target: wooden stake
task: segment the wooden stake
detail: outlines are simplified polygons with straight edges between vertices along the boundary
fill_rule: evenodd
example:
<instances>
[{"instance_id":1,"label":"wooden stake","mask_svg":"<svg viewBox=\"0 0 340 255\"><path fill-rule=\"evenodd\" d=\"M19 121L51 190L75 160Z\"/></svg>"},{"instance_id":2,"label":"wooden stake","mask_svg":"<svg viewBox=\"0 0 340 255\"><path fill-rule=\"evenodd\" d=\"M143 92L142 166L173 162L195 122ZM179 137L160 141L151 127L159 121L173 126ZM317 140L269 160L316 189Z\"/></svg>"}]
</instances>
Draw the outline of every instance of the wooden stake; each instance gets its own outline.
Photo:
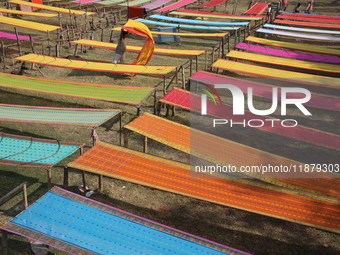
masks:
<instances>
[{"instance_id":1,"label":"wooden stake","mask_svg":"<svg viewBox=\"0 0 340 255\"><path fill-rule=\"evenodd\" d=\"M144 136L144 141L143 152L146 153L147 153L148 149L148 137Z\"/></svg>"},{"instance_id":2,"label":"wooden stake","mask_svg":"<svg viewBox=\"0 0 340 255\"><path fill-rule=\"evenodd\" d=\"M51 45L50 34L48 30L47 32L47 38L48 44L49 54L48 54L50 57L51 53Z\"/></svg>"},{"instance_id":3,"label":"wooden stake","mask_svg":"<svg viewBox=\"0 0 340 255\"><path fill-rule=\"evenodd\" d=\"M5 47L3 41L1 41L2 52L3 66L3 71L5 74L6 67L6 63L5 58L6 60L5 55Z\"/></svg>"},{"instance_id":4,"label":"wooden stake","mask_svg":"<svg viewBox=\"0 0 340 255\"><path fill-rule=\"evenodd\" d=\"M83 185L84 194L86 194L86 182L85 175L85 171L82 171L82 175Z\"/></svg>"},{"instance_id":5,"label":"wooden stake","mask_svg":"<svg viewBox=\"0 0 340 255\"><path fill-rule=\"evenodd\" d=\"M33 54L34 52L35 54L35 51L32 37L29 33L29 35L30 41Z\"/></svg>"},{"instance_id":6,"label":"wooden stake","mask_svg":"<svg viewBox=\"0 0 340 255\"><path fill-rule=\"evenodd\" d=\"M1 230L2 236L1 241L1 245L2 255L8 255L8 250L7 252L8 244L8 240L7 231L3 230Z\"/></svg>"},{"instance_id":7,"label":"wooden stake","mask_svg":"<svg viewBox=\"0 0 340 255\"><path fill-rule=\"evenodd\" d=\"M99 175L99 191L102 192L103 186L102 188L103 184L103 175Z\"/></svg>"},{"instance_id":8,"label":"wooden stake","mask_svg":"<svg viewBox=\"0 0 340 255\"><path fill-rule=\"evenodd\" d=\"M122 146L122 112L120 112L120 120L119 124L120 128L119 133L119 145Z\"/></svg>"},{"instance_id":9,"label":"wooden stake","mask_svg":"<svg viewBox=\"0 0 340 255\"><path fill-rule=\"evenodd\" d=\"M45 169L47 170L48 187L48 189L49 191L52 187L51 174L52 176L51 169L52 168Z\"/></svg>"},{"instance_id":10,"label":"wooden stake","mask_svg":"<svg viewBox=\"0 0 340 255\"><path fill-rule=\"evenodd\" d=\"M17 40L19 52L21 56L21 45L19 37L17 30L17 29L15 26L14 28Z\"/></svg>"},{"instance_id":11,"label":"wooden stake","mask_svg":"<svg viewBox=\"0 0 340 255\"><path fill-rule=\"evenodd\" d=\"M68 173L68 168L66 165L64 168L64 181L63 185L66 190L68 187L68 175L69 171Z\"/></svg>"},{"instance_id":12,"label":"wooden stake","mask_svg":"<svg viewBox=\"0 0 340 255\"><path fill-rule=\"evenodd\" d=\"M128 148L128 142L129 130L125 128L124 131L124 147Z\"/></svg>"},{"instance_id":13,"label":"wooden stake","mask_svg":"<svg viewBox=\"0 0 340 255\"><path fill-rule=\"evenodd\" d=\"M28 203L27 194L27 190L26 183L24 183L23 186L23 193L24 207L26 210L28 207Z\"/></svg>"}]
</instances>

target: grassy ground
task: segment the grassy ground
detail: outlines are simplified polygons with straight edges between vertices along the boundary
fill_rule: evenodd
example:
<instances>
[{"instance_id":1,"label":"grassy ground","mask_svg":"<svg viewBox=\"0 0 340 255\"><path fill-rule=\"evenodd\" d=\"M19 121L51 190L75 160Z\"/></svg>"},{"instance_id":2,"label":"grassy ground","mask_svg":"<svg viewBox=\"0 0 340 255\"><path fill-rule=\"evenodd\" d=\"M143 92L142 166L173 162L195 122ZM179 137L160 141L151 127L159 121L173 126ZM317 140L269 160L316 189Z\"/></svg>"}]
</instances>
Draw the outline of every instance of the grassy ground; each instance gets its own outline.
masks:
<instances>
[{"instance_id":1,"label":"grassy ground","mask_svg":"<svg viewBox=\"0 0 340 255\"><path fill-rule=\"evenodd\" d=\"M96 191L92 198L127 211L196 235L254 254L290 254L294 255L327 254L340 254L340 235L293 223L182 196L114 179L104 178L104 191L100 193ZM225 131L227 138L269 152L305 163L338 163L339 153L333 150L261 132L246 128L237 128ZM132 106L100 101L0 88L0 103L48 106L104 108L123 109L123 124L127 124L136 117L136 109ZM128 78L115 74L56 68L45 66L40 69L47 78L55 79L124 85L143 86L154 86L163 80L159 77L139 76ZM2 132L21 135L86 143L85 151L92 145L89 128L9 123L2 122L0 126ZM28 191L29 203L33 202L47 191L46 174L43 169L0 166L0 197L21 183L28 182ZM339 134L339 112L319 110L311 108L313 115L310 119L302 116L292 109L290 113L300 124L328 132ZM183 37L180 44L157 44L157 47L164 47L186 49L202 49L211 50L219 41L215 39L193 38L188 39ZM166 146L149 140L149 153L186 163L190 162L190 157ZM7 221L23 210L20 193L0 206L0 223ZM100 139L119 145L119 123L117 118L113 123L105 124L97 129ZM80 59L111 62L113 57L113 51L102 49L91 49L84 48L82 53L78 47ZM25 254L25 249L29 249L29 242L25 238L9 235L9 255ZM325 1L315 2L315 12L322 14L337 15L339 11L339 1ZM62 185L63 177L63 166L77 158L79 154L75 154L54 166L52 180L54 185ZM183 57L160 56L154 55L149 64L182 65L188 60ZM81 174L77 171L71 171L70 176L69 190L79 193L77 188L81 184ZM176 116L169 119L190 126L190 114L179 109ZM142 150L143 139L140 135L131 133L129 147L138 150ZM68 48L64 43L61 52L61 58L75 53L75 47ZM88 186L93 189L97 189L97 177L88 173ZM340 96L336 90L315 88L310 91ZM144 40L132 35L128 40L129 45L142 45ZM153 100L151 97L143 106L142 111L153 112ZM241 1L236 9L238 14L246 10L249 2ZM7 59L8 72L20 73L20 65L12 66ZM111 24L103 29L104 41L108 41L110 37ZM34 70L26 70L23 75L42 77L42 74ZM262 107L269 106L269 101L257 99L256 104ZM136 57L136 53L127 53L127 62L131 63ZM200 56L199 70L206 70L203 56ZM101 40L101 29L94 31L94 39ZM235 2L229 1L226 12L231 13ZM58 24L57 20L45 19L43 23ZM2 31L14 32L12 27L3 26ZM66 254L58 250L50 249L50 254ZM43 45L36 44L37 51L41 52L42 47L47 45L46 41ZM297 2L289 2L288 10L292 10ZM30 50L30 43L23 43L23 49ZM29 34L24 30L19 28L19 34ZM40 33L33 33L32 36L47 36ZM7 54L17 52L14 46ZM56 40L56 34L51 33L51 38ZM118 33L114 33L114 40L116 43ZM125 15L118 25L124 24ZM64 18L63 24L69 23L68 19ZM36 20L36 18L24 17L28 20ZM225 8L221 7L216 10L221 12ZM329 47L340 48L337 44ZM4 40L5 46L11 42ZM189 74L187 69L185 73L187 79ZM276 112L273 117L280 117ZM97 17L94 23L99 24ZM159 90L158 97L163 94ZM105 25L105 19L101 21Z\"/></svg>"}]
</instances>

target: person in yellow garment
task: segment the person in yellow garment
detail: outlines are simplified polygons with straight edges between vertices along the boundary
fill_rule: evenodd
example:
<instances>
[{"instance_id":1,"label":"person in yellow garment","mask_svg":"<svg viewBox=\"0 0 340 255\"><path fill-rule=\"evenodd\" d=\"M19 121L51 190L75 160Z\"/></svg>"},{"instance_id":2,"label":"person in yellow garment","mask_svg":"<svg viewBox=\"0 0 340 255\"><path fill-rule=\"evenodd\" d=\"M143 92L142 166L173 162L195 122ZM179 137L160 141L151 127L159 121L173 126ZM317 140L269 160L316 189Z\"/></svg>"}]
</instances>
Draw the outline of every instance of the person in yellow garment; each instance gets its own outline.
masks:
<instances>
[{"instance_id":1,"label":"person in yellow garment","mask_svg":"<svg viewBox=\"0 0 340 255\"><path fill-rule=\"evenodd\" d=\"M115 51L114 58L112 62L112 63L117 64L118 62L122 64L125 64L125 59L126 43L125 39L128 35L128 31L121 29L121 33L118 42L118 44Z\"/></svg>"}]
</instances>

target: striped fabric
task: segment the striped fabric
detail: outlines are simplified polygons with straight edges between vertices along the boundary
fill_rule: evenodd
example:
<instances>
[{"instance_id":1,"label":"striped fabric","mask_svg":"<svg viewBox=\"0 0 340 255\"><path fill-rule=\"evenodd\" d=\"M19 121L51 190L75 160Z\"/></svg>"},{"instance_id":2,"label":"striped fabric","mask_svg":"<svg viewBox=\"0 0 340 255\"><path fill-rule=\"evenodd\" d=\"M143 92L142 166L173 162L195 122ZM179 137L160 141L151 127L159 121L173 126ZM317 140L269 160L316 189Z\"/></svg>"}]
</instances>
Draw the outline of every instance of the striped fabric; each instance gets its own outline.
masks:
<instances>
[{"instance_id":1,"label":"striped fabric","mask_svg":"<svg viewBox=\"0 0 340 255\"><path fill-rule=\"evenodd\" d=\"M218 59L216 62L211 65L211 67L249 75L260 77L264 77L273 79L284 80L314 86L335 88L339 88L340 85L339 78L328 77L324 76L308 74L303 73L299 72L289 71L273 68L270 68L257 65L249 64L222 59Z\"/></svg>"},{"instance_id":2,"label":"striped fabric","mask_svg":"<svg viewBox=\"0 0 340 255\"><path fill-rule=\"evenodd\" d=\"M17 35L15 34L3 32L0 32L0 38L3 38L15 40L17 39ZM27 36L18 35L18 39L21 40L30 40L30 38L31 37ZM36 39L39 37L32 37L32 39Z\"/></svg>"},{"instance_id":3,"label":"striped fabric","mask_svg":"<svg viewBox=\"0 0 340 255\"><path fill-rule=\"evenodd\" d=\"M206 30L224 30L228 31L233 30L237 30L241 27L224 27L212 26L194 25L190 25L171 23L163 22L150 20L148 19L141 19L139 18L135 20L137 21L145 24L152 25L168 27L177 27L185 29L189 29Z\"/></svg>"},{"instance_id":4,"label":"striped fabric","mask_svg":"<svg viewBox=\"0 0 340 255\"><path fill-rule=\"evenodd\" d=\"M14 10L10 9L0 8L0 12L2 13L6 13L18 15L28 16L45 17L57 17L57 14L42 13L38 12L32 12L24 11Z\"/></svg>"},{"instance_id":5,"label":"striped fabric","mask_svg":"<svg viewBox=\"0 0 340 255\"><path fill-rule=\"evenodd\" d=\"M87 83L72 82L56 80L13 75L1 73L0 76L0 86L25 90L69 96L94 99L99 100L122 103L130 104L138 106L155 91L155 88L147 87L122 86L116 85L110 85Z\"/></svg>"},{"instance_id":6,"label":"striped fabric","mask_svg":"<svg viewBox=\"0 0 340 255\"><path fill-rule=\"evenodd\" d=\"M288 129L282 126L276 125L277 126L266 125L256 127L252 127L260 130L284 136L322 146L338 150L340 150L340 136L333 134L306 127L299 125ZM232 115L233 110L232 107L226 104L220 105L215 106L212 101L208 101L208 107L207 113L208 115L215 116L221 119L233 119L234 122L242 123L243 121L247 121L252 119L256 119L261 120L265 123L269 123L271 118L263 116L259 116L246 111L244 115ZM177 100L178 97L179 102L185 104L181 107L192 110L196 112L201 112L201 100L200 96L175 88L172 91L165 95L161 101L165 102L169 101L174 103L174 100Z\"/></svg>"},{"instance_id":7,"label":"striped fabric","mask_svg":"<svg viewBox=\"0 0 340 255\"><path fill-rule=\"evenodd\" d=\"M229 0L212 0L210 1L209 1L205 3L195 6L191 7L194 8L203 8L214 7L223 3L227 2Z\"/></svg>"},{"instance_id":8,"label":"striped fabric","mask_svg":"<svg viewBox=\"0 0 340 255\"><path fill-rule=\"evenodd\" d=\"M293 25L297 26L314 27L327 28L331 28L329 29L335 28L339 29L340 27L340 25L333 24L319 23L306 22L294 21L287 20L275 19L273 22L277 24Z\"/></svg>"},{"instance_id":9,"label":"striped fabric","mask_svg":"<svg viewBox=\"0 0 340 255\"><path fill-rule=\"evenodd\" d=\"M286 50L267 47L261 46L245 43L239 43L234 47L237 49L256 52L280 57L284 57L292 59L304 60L311 61L319 62L336 64L340 64L340 58L335 56L331 56L314 54L306 53L295 51L290 51Z\"/></svg>"},{"instance_id":10,"label":"striped fabric","mask_svg":"<svg viewBox=\"0 0 340 255\"><path fill-rule=\"evenodd\" d=\"M93 12L89 12L76 10L62 8L50 6L48 5L38 4L25 1L17 0L9 0L8 2L16 4L29 6L33 7L47 10L52 11L69 14L69 13L77 15L84 15L85 13L88 15L92 15L97 13Z\"/></svg>"},{"instance_id":11,"label":"striped fabric","mask_svg":"<svg viewBox=\"0 0 340 255\"><path fill-rule=\"evenodd\" d=\"M224 254L237 255L246 255L248 254L221 244L216 243L135 215L107 205L70 192L57 187L48 192L17 216L9 221L2 229L43 243L57 248L71 254L92 255L151 254L201 254L220 255Z\"/></svg>"},{"instance_id":12,"label":"striped fabric","mask_svg":"<svg viewBox=\"0 0 340 255\"><path fill-rule=\"evenodd\" d=\"M340 19L334 18L330 18L324 17L326 18L318 17L313 17L313 15L287 15L283 13L275 17L277 18L293 20L307 21L312 22L316 22L333 23L340 23Z\"/></svg>"},{"instance_id":13,"label":"striped fabric","mask_svg":"<svg viewBox=\"0 0 340 255\"><path fill-rule=\"evenodd\" d=\"M150 31L153 36L160 35L168 35L175 36L192 37L212 37L223 38L228 35L228 32L216 33L176 33L162 32ZM121 27L116 27L111 29L111 30L116 31L120 31L121 29Z\"/></svg>"},{"instance_id":14,"label":"striped fabric","mask_svg":"<svg viewBox=\"0 0 340 255\"><path fill-rule=\"evenodd\" d=\"M195 82L207 84L211 85L218 84L229 84L234 85L241 89L243 93L247 93L248 87L253 87L253 96L263 97L271 100L273 95L272 89L278 86L273 85L272 86L268 80L268 84L261 83L252 81L254 79L239 79L232 77L210 73L202 71L197 71L194 75L190 77L191 82L195 83ZM311 93L311 99L303 105L310 106L325 109L338 111L340 108L340 98L338 97L315 93ZM299 95L295 95L290 92L290 98L299 98Z\"/></svg>"},{"instance_id":15,"label":"striped fabric","mask_svg":"<svg viewBox=\"0 0 340 255\"><path fill-rule=\"evenodd\" d=\"M240 178L238 182L229 180L225 178L215 178L202 173L196 173L190 170L190 166L176 162L117 146L102 142L100 142L74 161L68 164L69 167L132 182L150 187L204 200L249 211L306 225L328 230L329 231L340 233L340 216L338 202L333 199L323 200L315 199L310 196L301 196L290 190L275 191L259 186L244 184Z\"/></svg>"},{"instance_id":16,"label":"striped fabric","mask_svg":"<svg viewBox=\"0 0 340 255\"><path fill-rule=\"evenodd\" d=\"M311 17L315 19L325 19L340 20L340 16L323 15L312 14L300 13L291 12L283 11L278 11L283 15L287 16L302 17Z\"/></svg>"},{"instance_id":17,"label":"striped fabric","mask_svg":"<svg viewBox=\"0 0 340 255\"><path fill-rule=\"evenodd\" d=\"M25 123L32 124L40 124L63 125L76 125L96 127L102 124L115 116L121 112L121 110L109 109L95 109L71 108L49 107L43 107L23 105L18 105L0 104L0 121Z\"/></svg>"},{"instance_id":18,"label":"striped fabric","mask_svg":"<svg viewBox=\"0 0 340 255\"><path fill-rule=\"evenodd\" d=\"M163 12L172 11L179 8L190 4L196 1L197 0L181 0L175 3L159 9L155 10L155 12Z\"/></svg>"},{"instance_id":19,"label":"striped fabric","mask_svg":"<svg viewBox=\"0 0 340 255\"><path fill-rule=\"evenodd\" d=\"M0 23L17 27L21 27L27 29L35 30L44 32L53 31L60 28L59 26L48 25L40 23L13 18L2 16L0 16Z\"/></svg>"},{"instance_id":20,"label":"striped fabric","mask_svg":"<svg viewBox=\"0 0 340 255\"><path fill-rule=\"evenodd\" d=\"M303 32L310 33L325 34L336 35L340 35L340 31L327 30L317 29L304 28L287 26L283 26L271 24L266 24L265 23L264 28L275 29L291 31Z\"/></svg>"},{"instance_id":21,"label":"striped fabric","mask_svg":"<svg viewBox=\"0 0 340 255\"><path fill-rule=\"evenodd\" d=\"M255 62L262 63L287 67L289 67L297 71L300 69L308 70L312 70L318 72L331 73L338 74L340 73L340 69L338 65L333 64L309 61L295 59L278 57L274 56L260 54L254 53L244 52L232 50L226 56L233 59L240 59Z\"/></svg>"},{"instance_id":22,"label":"striped fabric","mask_svg":"<svg viewBox=\"0 0 340 255\"><path fill-rule=\"evenodd\" d=\"M191 155L219 165L224 166L231 164L237 167L266 165L277 166L279 165L288 167L292 165L303 166L301 163L250 147L194 129L147 113L146 113L124 126L128 129L147 137ZM340 193L338 189L340 186L340 179L330 180L330 178L336 178L338 175L323 173L319 174L314 172L308 174L294 173L284 174L286 173L272 174L248 174L266 181L266 177L271 178L277 178L281 181L286 183L293 184L311 191L335 197L340 199ZM173 89L170 93L163 98L162 103L174 96L178 92L178 100L184 100L185 95L190 95L181 90ZM195 106L192 107L193 104L197 105L197 96L190 94L191 98L187 98L191 105L190 110L196 110ZM311 180L306 180L306 178L316 178ZM269 182L277 182L271 179Z\"/></svg>"},{"instance_id":23,"label":"striped fabric","mask_svg":"<svg viewBox=\"0 0 340 255\"><path fill-rule=\"evenodd\" d=\"M251 36L246 37L246 41L269 46L274 47L286 49L289 49L297 51L308 52L318 54L329 55L338 57L339 54L340 56L340 50L329 48L304 44L293 43L281 41L273 40Z\"/></svg>"},{"instance_id":24,"label":"striped fabric","mask_svg":"<svg viewBox=\"0 0 340 255\"><path fill-rule=\"evenodd\" d=\"M142 74L157 75L166 75L175 70L177 66L162 66L140 65L118 64L98 62L92 62L88 61L74 60L63 58L53 57L45 55L41 55L32 53L15 58L15 60L32 63L51 66L65 68L82 70L87 71L107 72L118 73Z\"/></svg>"},{"instance_id":25,"label":"striped fabric","mask_svg":"<svg viewBox=\"0 0 340 255\"><path fill-rule=\"evenodd\" d=\"M201 20L185 19L172 17L155 14L148 17L150 18L160 20L166 20L166 21L182 23L200 25L206 25L225 26L246 26L250 23L248 22L221 22L207 21Z\"/></svg>"},{"instance_id":26,"label":"striped fabric","mask_svg":"<svg viewBox=\"0 0 340 255\"><path fill-rule=\"evenodd\" d=\"M244 13L244 14L251 15L259 15L263 14L263 13L266 9L270 3L258 2L256 2L250 9L245 12Z\"/></svg>"},{"instance_id":27,"label":"striped fabric","mask_svg":"<svg viewBox=\"0 0 340 255\"><path fill-rule=\"evenodd\" d=\"M162 6L170 2L172 0L158 0L154 1L148 4L141 6L143 7L148 11L153 10Z\"/></svg>"},{"instance_id":28,"label":"striped fabric","mask_svg":"<svg viewBox=\"0 0 340 255\"><path fill-rule=\"evenodd\" d=\"M174 11L169 14L180 15L193 16L202 17L221 18L231 19L240 20L260 20L265 17L263 16L254 16L236 15L212 12L207 12L197 11L185 9L177 9L177 11Z\"/></svg>"},{"instance_id":29,"label":"striped fabric","mask_svg":"<svg viewBox=\"0 0 340 255\"><path fill-rule=\"evenodd\" d=\"M175 49L159 48L155 48L153 54L173 55L192 56L198 56L206 52L206 50L195 50ZM76 41L70 41L72 42L70 43L83 45L109 49L115 50L118 44L114 43L110 43L104 42L85 39L81 39ZM137 46L126 45L126 50L128 51L135 52L139 53L142 48L143 47Z\"/></svg>"},{"instance_id":30,"label":"striped fabric","mask_svg":"<svg viewBox=\"0 0 340 255\"><path fill-rule=\"evenodd\" d=\"M135 1L131 1L124 3L118 5L124 7L129 6L138 6L148 2L150 2L150 0L133 0Z\"/></svg>"},{"instance_id":31,"label":"striped fabric","mask_svg":"<svg viewBox=\"0 0 340 255\"><path fill-rule=\"evenodd\" d=\"M9 135L1 133L0 138L0 164L9 165L24 166L47 167L51 167L72 154L86 144L76 144L61 142L54 140L38 139L30 137L26 137Z\"/></svg>"},{"instance_id":32,"label":"striped fabric","mask_svg":"<svg viewBox=\"0 0 340 255\"><path fill-rule=\"evenodd\" d=\"M273 35L286 36L290 37L307 39L312 40L328 41L333 42L340 42L340 38L338 37L317 35L313 34L298 33L285 31L276 30L260 28L261 29L256 30L257 33L271 34Z\"/></svg>"}]
</instances>

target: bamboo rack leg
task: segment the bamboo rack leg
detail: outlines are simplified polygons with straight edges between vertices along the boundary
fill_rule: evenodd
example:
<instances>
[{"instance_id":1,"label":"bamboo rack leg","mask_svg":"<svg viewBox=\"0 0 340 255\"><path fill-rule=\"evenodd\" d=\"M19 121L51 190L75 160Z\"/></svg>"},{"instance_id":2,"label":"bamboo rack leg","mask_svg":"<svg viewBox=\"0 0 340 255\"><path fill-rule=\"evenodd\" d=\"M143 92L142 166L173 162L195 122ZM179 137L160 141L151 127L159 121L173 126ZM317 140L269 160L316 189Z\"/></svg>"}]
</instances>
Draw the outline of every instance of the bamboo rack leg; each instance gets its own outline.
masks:
<instances>
[{"instance_id":1,"label":"bamboo rack leg","mask_svg":"<svg viewBox=\"0 0 340 255\"><path fill-rule=\"evenodd\" d=\"M103 175L99 175L99 191L102 192L103 188Z\"/></svg>"},{"instance_id":2,"label":"bamboo rack leg","mask_svg":"<svg viewBox=\"0 0 340 255\"><path fill-rule=\"evenodd\" d=\"M24 183L23 188L23 193L24 207L26 210L28 207L28 203L27 194L27 190L26 183Z\"/></svg>"},{"instance_id":3,"label":"bamboo rack leg","mask_svg":"<svg viewBox=\"0 0 340 255\"><path fill-rule=\"evenodd\" d=\"M82 171L82 177L83 185L84 195L86 192L86 184L85 171Z\"/></svg>"},{"instance_id":4,"label":"bamboo rack leg","mask_svg":"<svg viewBox=\"0 0 340 255\"><path fill-rule=\"evenodd\" d=\"M21 50L21 45L19 37L17 30L17 29L15 26L14 28L17 40L19 52L21 56L22 51Z\"/></svg>"},{"instance_id":5,"label":"bamboo rack leg","mask_svg":"<svg viewBox=\"0 0 340 255\"><path fill-rule=\"evenodd\" d=\"M129 130L125 128L124 131L124 147L128 148L128 140Z\"/></svg>"},{"instance_id":6,"label":"bamboo rack leg","mask_svg":"<svg viewBox=\"0 0 340 255\"><path fill-rule=\"evenodd\" d=\"M8 245L8 236L7 231L3 230L1 230L2 235L1 244L2 255L8 255L8 249L7 251Z\"/></svg>"},{"instance_id":7,"label":"bamboo rack leg","mask_svg":"<svg viewBox=\"0 0 340 255\"><path fill-rule=\"evenodd\" d=\"M148 152L148 137L144 136L144 141L143 152L146 153Z\"/></svg>"},{"instance_id":8,"label":"bamboo rack leg","mask_svg":"<svg viewBox=\"0 0 340 255\"><path fill-rule=\"evenodd\" d=\"M66 190L68 187L68 175L69 171L68 173L68 168L66 165L64 168L64 181L63 186Z\"/></svg>"},{"instance_id":9,"label":"bamboo rack leg","mask_svg":"<svg viewBox=\"0 0 340 255\"><path fill-rule=\"evenodd\" d=\"M48 186L48 190L50 190L52 187L52 183L51 179L52 173L51 172L51 168L46 169L47 171Z\"/></svg>"},{"instance_id":10,"label":"bamboo rack leg","mask_svg":"<svg viewBox=\"0 0 340 255\"><path fill-rule=\"evenodd\" d=\"M6 62L5 59L6 61L5 52L5 47L3 41L1 41L2 52L3 66L3 71L5 74L6 66Z\"/></svg>"}]
</instances>

